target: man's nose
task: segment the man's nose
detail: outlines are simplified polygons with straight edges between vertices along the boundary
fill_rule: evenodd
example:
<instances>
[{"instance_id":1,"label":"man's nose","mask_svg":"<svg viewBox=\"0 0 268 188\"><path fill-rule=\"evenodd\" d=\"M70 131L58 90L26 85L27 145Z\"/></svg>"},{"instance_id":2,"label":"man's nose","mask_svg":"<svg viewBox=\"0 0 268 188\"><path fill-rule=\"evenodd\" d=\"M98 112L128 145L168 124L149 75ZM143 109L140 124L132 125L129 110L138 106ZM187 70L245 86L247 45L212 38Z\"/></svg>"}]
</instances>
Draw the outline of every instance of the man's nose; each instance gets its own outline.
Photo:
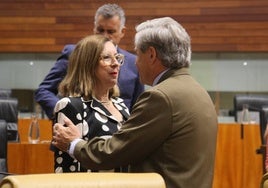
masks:
<instances>
[{"instance_id":1,"label":"man's nose","mask_svg":"<svg viewBox=\"0 0 268 188\"><path fill-rule=\"evenodd\" d=\"M104 36L110 39L112 39L110 37L112 36L106 31L104 31L103 34Z\"/></svg>"}]
</instances>

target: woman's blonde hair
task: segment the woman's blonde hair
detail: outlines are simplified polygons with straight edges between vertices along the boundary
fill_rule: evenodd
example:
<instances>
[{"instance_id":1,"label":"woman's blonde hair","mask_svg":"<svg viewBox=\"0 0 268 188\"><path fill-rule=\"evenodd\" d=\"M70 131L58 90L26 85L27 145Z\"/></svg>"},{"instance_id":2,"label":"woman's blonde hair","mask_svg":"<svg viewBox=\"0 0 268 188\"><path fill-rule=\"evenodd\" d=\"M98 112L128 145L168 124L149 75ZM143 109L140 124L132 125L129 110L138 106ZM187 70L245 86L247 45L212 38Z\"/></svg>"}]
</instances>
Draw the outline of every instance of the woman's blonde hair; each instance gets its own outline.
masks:
<instances>
[{"instance_id":1,"label":"woman's blonde hair","mask_svg":"<svg viewBox=\"0 0 268 188\"><path fill-rule=\"evenodd\" d=\"M59 94L63 97L71 96L76 97L80 96L87 100L92 98L92 92L96 84L97 78L95 73L99 63L100 56L104 48L105 43L111 40L101 35L91 35L84 38L78 42L74 50L70 55L68 67L66 76L62 81L59 86ZM109 92L109 97L114 96L119 96L119 90L116 84Z\"/></svg>"}]
</instances>

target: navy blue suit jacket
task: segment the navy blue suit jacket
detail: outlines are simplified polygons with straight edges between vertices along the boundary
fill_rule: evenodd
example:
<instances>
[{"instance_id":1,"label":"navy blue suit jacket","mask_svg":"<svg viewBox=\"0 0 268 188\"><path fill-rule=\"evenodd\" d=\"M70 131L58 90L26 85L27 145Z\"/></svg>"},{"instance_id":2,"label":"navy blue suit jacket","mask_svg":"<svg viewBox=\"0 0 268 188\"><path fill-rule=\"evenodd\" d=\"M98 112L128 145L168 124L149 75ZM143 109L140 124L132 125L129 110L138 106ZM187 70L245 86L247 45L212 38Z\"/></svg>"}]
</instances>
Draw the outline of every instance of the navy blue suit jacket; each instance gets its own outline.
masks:
<instances>
[{"instance_id":1,"label":"navy blue suit jacket","mask_svg":"<svg viewBox=\"0 0 268 188\"><path fill-rule=\"evenodd\" d=\"M67 45L63 48L61 56L57 60L54 66L53 66L48 74L35 92L35 100L39 103L46 114L50 119L53 117L53 113L56 103L59 99L57 95L58 93L58 86L66 74L67 73L68 59L71 53L74 49L76 45ZM144 90L144 86L140 83L137 69L135 63L136 56L122 49L117 48L118 53L122 53L125 57L125 62L120 68L118 84L120 91L120 96L124 101L127 107L131 110L132 105L135 103L138 97Z\"/></svg>"}]
</instances>

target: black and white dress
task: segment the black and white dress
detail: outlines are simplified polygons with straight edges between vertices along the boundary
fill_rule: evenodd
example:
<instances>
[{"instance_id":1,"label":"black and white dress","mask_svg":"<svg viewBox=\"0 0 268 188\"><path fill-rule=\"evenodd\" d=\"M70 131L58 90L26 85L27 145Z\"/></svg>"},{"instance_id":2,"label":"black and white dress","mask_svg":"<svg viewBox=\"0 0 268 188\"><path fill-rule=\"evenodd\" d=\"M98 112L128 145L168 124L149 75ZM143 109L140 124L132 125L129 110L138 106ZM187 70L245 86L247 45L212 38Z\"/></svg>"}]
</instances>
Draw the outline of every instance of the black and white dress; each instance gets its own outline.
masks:
<instances>
[{"instance_id":1,"label":"black and white dress","mask_svg":"<svg viewBox=\"0 0 268 188\"><path fill-rule=\"evenodd\" d=\"M119 130L121 126L121 122L118 122L114 116L97 100L93 99L91 100L85 101L80 97L65 97L58 101L55 107L55 122L64 123L63 120L64 117L68 117L75 125L79 127L83 137L83 139L88 140L96 136L106 138L111 137L111 135ZM69 154L54 148L54 169L56 173L69 172L83 172L91 170L94 171L94 169L85 169L81 167L79 162L73 158L69 156ZM124 121L129 117L129 113L128 109L121 98L112 98L112 103L119 111L122 115Z\"/></svg>"}]
</instances>

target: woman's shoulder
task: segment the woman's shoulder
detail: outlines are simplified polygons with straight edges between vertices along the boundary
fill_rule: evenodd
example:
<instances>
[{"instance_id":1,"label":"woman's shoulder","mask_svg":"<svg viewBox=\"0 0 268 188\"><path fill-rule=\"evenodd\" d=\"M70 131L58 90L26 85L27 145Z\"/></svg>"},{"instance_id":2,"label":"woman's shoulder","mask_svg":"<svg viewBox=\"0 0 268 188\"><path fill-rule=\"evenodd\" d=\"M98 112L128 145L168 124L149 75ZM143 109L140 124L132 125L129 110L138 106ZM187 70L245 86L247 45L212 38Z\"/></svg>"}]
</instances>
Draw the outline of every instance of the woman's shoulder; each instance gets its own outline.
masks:
<instances>
[{"instance_id":1,"label":"woman's shoulder","mask_svg":"<svg viewBox=\"0 0 268 188\"><path fill-rule=\"evenodd\" d=\"M68 106L79 106L83 104L83 101L81 97L64 97L62 98L57 102L55 106L55 110L56 112L67 107Z\"/></svg>"},{"instance_id":2,"label":"woman's shoulder","mask_svg":"<svg viewBox=\"0 0 268 188\"><path fill-rule=\"evenodd\" d=\"M55 106L54 111L56 111L56 112L66 107L68 103L70 103L71 102L69 97L64 97L62 98L58 101L57 102Z\"/></svg>"}]
</instances>

